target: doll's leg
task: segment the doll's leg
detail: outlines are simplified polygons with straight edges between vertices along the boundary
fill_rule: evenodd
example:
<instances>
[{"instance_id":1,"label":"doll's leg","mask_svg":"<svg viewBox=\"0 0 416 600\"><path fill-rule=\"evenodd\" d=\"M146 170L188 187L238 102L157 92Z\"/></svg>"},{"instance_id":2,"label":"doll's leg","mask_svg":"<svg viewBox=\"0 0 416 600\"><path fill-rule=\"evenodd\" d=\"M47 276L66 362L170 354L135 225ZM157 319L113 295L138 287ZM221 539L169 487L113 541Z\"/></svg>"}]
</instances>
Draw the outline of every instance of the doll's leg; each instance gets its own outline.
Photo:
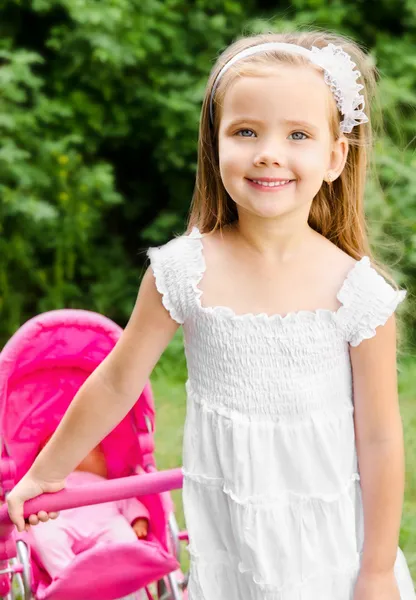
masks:
<instances>
[{"instance_id":1,"label":"doll's leg","mask_svg":"<svg viewBox=\"0 0 416 600\"><path fill-rule=\"evenodd\" d=\"M74 559L75 555L72 549L72 541L62 522L59 522L60 517L56 520L50 520L45 523L42 522L35 526L31 527L31 532L36 544L36 549L42 561L44 567L52 578L61 575L65 568L69 566Z\"/></svg>"},{"instance_id":2,"label":"doll's leg","mask_svg":"<svg viewBox=\"0 0 416 600\"><path fill-rule=\"evenodd\" d=\"M133 543L138 541L136 534L126 518L121 515L111 519L107 522L106 527L100 534L97 543L102 544L120 543L121 542ZM148 596L145 594L144 590L138 590L138 591L122 599L123 600L146 600Z\"/></svg>"}]
</instances>

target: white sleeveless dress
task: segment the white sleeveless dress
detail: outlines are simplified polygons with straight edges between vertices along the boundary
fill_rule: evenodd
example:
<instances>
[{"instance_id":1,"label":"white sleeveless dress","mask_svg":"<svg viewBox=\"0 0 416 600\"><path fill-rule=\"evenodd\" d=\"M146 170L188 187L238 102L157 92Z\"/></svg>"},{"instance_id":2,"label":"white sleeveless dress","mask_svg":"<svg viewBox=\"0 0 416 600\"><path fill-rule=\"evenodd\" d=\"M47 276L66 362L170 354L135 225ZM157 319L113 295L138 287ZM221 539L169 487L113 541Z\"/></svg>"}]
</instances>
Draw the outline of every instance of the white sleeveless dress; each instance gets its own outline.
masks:
<instances>
[{"instance_id":1,"label":"white sleeveless dress","mask_svg":"<svg viewBox=\"0 0 416 600\"><path fill-rule=\"evenodd\" d=\"M396 292L372 267L367 256L353 266L337 296L341 306L338 310L297 311L286 316L259 314L237 315L228 307L203 307L198 285L205 271L202 236L195 227L190 234L178 237L159 248L150 248L148 252L157 287L172 318L183 325L188 374L183 464L184 477L183 496L186 522L190 538L191 574L189 585L189 600L352 600L363 545L363 509L354 433L352 375L349 348L376 334L376 327L385 323L405 296L405 291ZM398 547L395 571L402 600L415 600L416 596L405 557Z\"/></svg>"}]
</instances>

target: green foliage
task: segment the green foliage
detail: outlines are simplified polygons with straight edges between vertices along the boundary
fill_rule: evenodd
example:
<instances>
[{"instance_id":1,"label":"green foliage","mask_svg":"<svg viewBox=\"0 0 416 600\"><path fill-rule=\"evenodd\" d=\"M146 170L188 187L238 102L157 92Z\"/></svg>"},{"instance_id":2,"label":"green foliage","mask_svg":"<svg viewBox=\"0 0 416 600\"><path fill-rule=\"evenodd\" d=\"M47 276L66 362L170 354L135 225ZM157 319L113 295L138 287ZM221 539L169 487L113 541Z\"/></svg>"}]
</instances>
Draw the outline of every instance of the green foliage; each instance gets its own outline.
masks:
<instances>
[{"instance_id":1,"label":"green foliage","mask_svg":"<svg viewBox=\"0 0 416 600\"><path fill-rule=\"evenodd\" d=\"M171 231L182 229L192 189L199 108L209 63L220 47L228 43L243 12L237 1L188 3L183 0L38 0L27 2L1 1L0 50L0 128L2 139L0 154L0 251L3 258L0 267L1 336L3 341L28 317L44 310L66 306L80 306L103 312L124 324L137 291L142 246L164 241Z\"/></svg>"},{"instance_id":2,"label":"green foliage","mask_svg":"<svg viewBox=\"0 0 416 600\"><path fill-rule=\"evenodd\" d=\"M106 206L121 201L121 196L115 191L111 165L98 163L88 166L82 153L82 137L66 132L59 137L52 133L55 124L70 116L70 108L58 102L49 102L44 92L41 78L35 74L35 67L43 62L35 53L22 50L3 50L0 54L2 65L0 69L0 126L2 137L2 148L0 152L0 232L0 251L2 258L0 265L0 304L2 311L2 335L6 334L19 325L28 306L34 308L63 306L68 298L79 297L80 292L75 283L77 261L88 246L92 234Z\"/></svg>"},{"instance_id":3,"label":"green foliage","mask_svg":"<svg viewBox=\"0 0 416 600\"><path fill-rule=\"evenodd\" d=\"M65 306L78 306L102 312L124 325L131 310L145 262L144 248L161 243L184 228L194 183L199 112L208 73L218 53L240 33L301 27L331 29L352 36L370 49L380 71L380 99L385 119L385 133L377 140L376 163L381 186L369 181L367 209L376 253L389 264L401 263L397 280L415 292L416 259L414 147L416 94L415 43L416 12L412 1L382 0L374 12L370 2L352 0L294 0L289 8L281 1L269 8L265 1L201 0L0 0L0 131L2 143L0 150L0 334L2 342L28 317L43 310ZM414 301L408 302L408 325L414 324Z\"/></svg>"}]
</instances>

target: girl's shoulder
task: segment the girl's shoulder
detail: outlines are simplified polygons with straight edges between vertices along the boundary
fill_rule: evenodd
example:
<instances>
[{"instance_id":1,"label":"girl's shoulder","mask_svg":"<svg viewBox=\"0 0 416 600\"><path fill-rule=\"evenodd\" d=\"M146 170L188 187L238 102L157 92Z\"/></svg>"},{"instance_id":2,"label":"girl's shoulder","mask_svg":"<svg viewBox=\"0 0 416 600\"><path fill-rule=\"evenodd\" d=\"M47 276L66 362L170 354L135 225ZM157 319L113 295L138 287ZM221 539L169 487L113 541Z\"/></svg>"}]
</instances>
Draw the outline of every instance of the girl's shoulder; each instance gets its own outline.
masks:
<instances>
[{"instance_id":1,"label":"girl's shoulder","mask_svg":"<svg viewBox=\"0 0 416 600\"><path fill-rule=\"evenodd\" d=\"M171 272L177 271L178 277L185 277L188 273L190 268L195 261L195 256L198 246L197 242L203 237L195 226L190 232L186 232L180 235L174 237L164 244L159 246L154 246L147 249L147 255L150 259L152 263L156 263L161 267L167 269Z\"/></svg>"},{"instance_id":2,"label":"girl's shoulder","mask_svg":"<svg viewBox=\"0 0 416 600\"><path fill-rule=\"evenodd\" d=\"M338 294L338 299L342 306L340 317L343 321L347 331L349 343L353 346L357 346L365 339L375 336L377 327L386 323L389 318L396 310L399 304L405 299L407 292L398 288L390 283L377 269L372 263L369 256L364 256L356 261L348 273Z\"/></svg>"},{"instance_id":3,"label":"girl's shoulder","mask_svg":"<svg viewBox=\"0 0 416 600\"><path fill-rule=\"evenodd\" d=\"M386 278L372 262L370 256L364 255L356 260L327 239L320 238L322 254L320 263L325 265L325 278L334 278L337 291L337 297L340 307L336 314L337 320L351 346L357 346L364 340L373 337L376 333L377 327L384 325L406 296L407 291L399 289Z\"/></svg>"},{"instance_id":4,"label":"girl's shoulder","mask_svg":"<svg viewBox=\"0 0 416 600\"><path fill-rule=\"evenodd\" d=\"M383 303L388 303L399 297L403 299L406 295L406 291L399 289L389 282L385 276L381 274L377 268L371 261L369 256L365 255L360 259L354 262L346 277L339 295L344 305L350 305L357 309L370 302Z\"/></svg>"},{"instance_id":5,"label":"girl's shoulder","mask_svg":"<svg viewBox=\"0 0 416 600\"><path fill-rule=\"evenodd\" d=\"M196 227L192 231L177 236L162 245L148 248L147 253L155 279L157 288L162 297L164 306L170 313L172 318L180 324L184 323L195 300L196 288L203 266L202 256L198 244L202 235Z\"/></svg>"}]
</instances>

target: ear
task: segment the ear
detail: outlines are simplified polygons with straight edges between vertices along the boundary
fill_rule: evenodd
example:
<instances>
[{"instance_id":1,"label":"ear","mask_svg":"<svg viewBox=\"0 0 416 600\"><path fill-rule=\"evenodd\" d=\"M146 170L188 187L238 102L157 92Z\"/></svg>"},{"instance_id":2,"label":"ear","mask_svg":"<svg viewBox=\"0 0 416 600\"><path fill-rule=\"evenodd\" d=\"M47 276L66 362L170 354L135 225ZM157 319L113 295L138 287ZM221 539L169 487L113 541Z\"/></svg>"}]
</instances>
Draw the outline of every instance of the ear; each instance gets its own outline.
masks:
<instances>
[{"instance_id":1,"label":"ear","mask_svg":"<svg viewBox=\"0 0 416 600\"><path fill-rule=\"evenodd\" d=\"M333 181L338 178L342 171L345 165L347 159L349 146L347 138L342 134L338 139L334 141L330 155L330 158L328 166L328 170L331 174L331 180Z\"/></svg>"}]
</instances>

